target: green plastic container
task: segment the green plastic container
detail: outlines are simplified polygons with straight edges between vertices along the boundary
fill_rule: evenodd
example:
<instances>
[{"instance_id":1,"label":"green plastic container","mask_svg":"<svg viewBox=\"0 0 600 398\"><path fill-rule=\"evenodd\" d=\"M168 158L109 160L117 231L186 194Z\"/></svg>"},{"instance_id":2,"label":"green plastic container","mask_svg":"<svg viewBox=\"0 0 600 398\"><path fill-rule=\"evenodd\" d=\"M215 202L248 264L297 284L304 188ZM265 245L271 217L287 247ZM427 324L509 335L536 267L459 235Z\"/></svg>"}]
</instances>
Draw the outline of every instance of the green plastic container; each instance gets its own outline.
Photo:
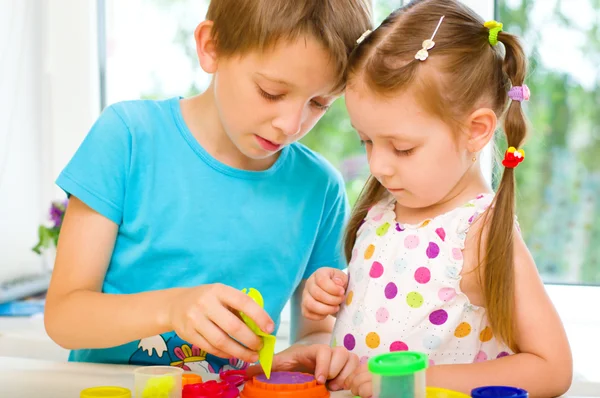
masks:
<instances>
[{"instance_id":1,"label":"green plastic container","mask_svg":"<svg viewBox=\"0 0 600 398\"><path fill-rule=\"evenodd\" d=\"M422 353L405 351L382 354L369 359L368 368L373 377L373 398L426 398L426 371L428 364L428 357Z\"/></svg>"}]
</instances>

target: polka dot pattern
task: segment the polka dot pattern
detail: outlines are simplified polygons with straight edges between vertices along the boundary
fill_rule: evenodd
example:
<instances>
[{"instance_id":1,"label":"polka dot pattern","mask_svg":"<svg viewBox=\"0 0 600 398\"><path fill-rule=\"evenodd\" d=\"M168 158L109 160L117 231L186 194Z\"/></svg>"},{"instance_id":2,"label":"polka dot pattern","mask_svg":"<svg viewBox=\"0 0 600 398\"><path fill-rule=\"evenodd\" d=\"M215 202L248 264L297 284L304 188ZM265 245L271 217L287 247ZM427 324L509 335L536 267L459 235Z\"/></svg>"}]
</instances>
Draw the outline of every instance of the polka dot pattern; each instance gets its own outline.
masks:
<instances>
[{"instance_id":1,"label":"polka dot pattern","mask_svg":"<svg viewBox=\"0 0 600 398\"><path fill-rule=\"evenodd\" d=\"M397 296L398 292L398 290L397 285L393 282L389 282L386 286L384 290L385 297L389 300L393 299Z\"/></svg>"},{"instance_id":2,"label":"polka dot pattern","mask_svg":"<svg viewBox=\"0 0 600 398\"><path fill-rule=\"evenodd\" d=\"M425 284L429 282L431 278L431 274L430 270L426 267L419 267L415 272L414 279L420 284Z\"/></svg>"},{"instance_id":3,"label":"polka dot pattern","mask_svg":"<svg viewBox=\"0 0 600 398\"><path fill-rule=\"evenodd\" d=\"M408 351L409 349L407 344L401 341L394 341L390 346L390 352L404 351Z\"/></svg>"},{"instance_id":4,"label":"polka dot pattern","mask_svg":"<svg viewBox=\"0 0 600 398\"><path fill-rule=\"evenodd\" d=\"M388 321L390 316L389 312L386 308L382 307L377 311L376 315L376 319L378 323L384 323Z\"/></svg>"},{"instance_id":5,"label":"polka dot pattern","mask_svg":"<svg viewBox=\"0 0 600 398\"><path fill-rule=\"evenodd\" d=\"M484 343L488 342L493 338L493 334L491 328L488 326L489 327L485 327L481 332L479 338L482 343Z\"/></svg>"},{"instance_id":6,"label":"polka dot pattern","mask_svg":"<svg viewBox=\"0 0 600 398\"><path fill-rule=\"evenodd\" d=\"M470 334L472 329L470 324L466 322L462 322L456 327L454 335L458 338L462 338L466 337Z\"/></svg>"},{"instance_id":7,"label":"polka dot pattern","mask_svg":"<svg viewBox=\"0 0 600 398\"><path fill-rule=\"evenodd\" d=\"M428 258L433 259L437 258L440 252L440 248L436 243L432 242L430 242L428 246L427 251L426 253Z\"/></svg>"},{"instance_id":8,"label":"polka dot pattern","mask_svg":"<svg viewBox=\"0 0 600 398\"><path fill-rule=\"evenodd\" d=\"M372 349L378 348L380 344L380 336L375 332L370 332L366 337L366 346Z\"/></svg>"},{"instance_id":9,"label":"polka dot pattern","mask_svg":"<svg viewBox=\"0 0 600 398\"><path fill-rule=\"evenodd\" d=\"M355 348L356 344L356 341L353 335L351 334L347 334L344 338L344 346L347 350L351 351Z\"/></svg>"},{"instance_id":10,"label":"polka dot pattern","mask_svg":"<svg viewBox=\"0 0 600 398\"><path fill-rule=\"evenodd\" d=\"M349 291L346 298L346 305L348 306L352 303L353 297L353 291Z\"/></svg>"},{"instance_id":11,"label":"polka dot pattern","mask_svg":"<svg viewBox=\"0 0 600 398\"><path fill-rule=\"evenodd\" d=\"M364 258L367 260L371 259L375 251L375 246L371 244L371 245L368 246L364 254Z\"/></svg>"},{"instance_id":12,"label":"polka dot pattern","mask_svg":"<svg viewBox=\"0 0 600 398\"><path fill-rule=\"evenodd\" d=\"M415 235L410 235L405 238L404 243L405 248L411 250L415 249L419 246L420 242L419 236Z\"/></svg>"},{"instance_id":13,"label":"polka dot pattern","mask_svg":"<svg viewBox=\"0 0 600 398\"><path fill-rule=\"evenodd\" d=\"M381 237L386 235L390 227L390 223L386 223L384 224L378 228L377 229L376 234Z\"/></svg>"},{"instance_id":14,"label":"polka dot pattern","mask_svg":"<svg viewBox=\"0 0 600 398\"><path fill-rule=\"evenodd\" d=\"M379 262L376 261L372 264L371 269L369 274L371 278L380 278L383 274L384 270L383 265Z\"/></svg>"},{"instance_id":15,"label":"polka dot pattern","mask_svg":"<svg viewBox=\"0 0 600 398\"><path fill-rule=\"evenodd\" d=\"M423 297L420 293L416 292L410 292L407 296L406 300L408 305L411 307L416 309L421 307L424 301Z\"/></svg>"},{"instance_id":16,"label":"polka dot pattern","mask_svg":"<svg viewBox=\"0 0 600 398\"><path fill-rule=\"evenodd\" d=\"M464 243L470 226L469 220L474 220L492 200L491 195L485 195L476 201L419 224L399 223L396 219L393 202L386 199L373 207L365 218L365 223L359 231L349 267L352 283L346 294L344 309L339 313L334 332L333 345L338 343L358 356L363 364L370 358L381 353L410 350L427 353L431 364L481 362L510 355L512 351L496 340L491 329L487 326L485 309L470 305L469 298L460 291L461 278L469 276L462 275Z\"/></svg>"},{"instance_id":17,"label":"polka dot pattern","mask_svg":"<svg viewBox=\"0 0 600 398\"><path fill-rule=\"evenodd\" d=\"M456 290L453 288L448 287L446 288L441 288L438 294L439 299L445 302L448 302L452 300L456 295Z\"/></svg>"},{"instance_id":18,"label":"polka dot pattern","mask_svg":"<svg viewBox=\"0 0 600 398\"><path fill-rule=\"evenodd\" d=\"M441 309L433 312L429 315L429 319L431 323L431 324L439 326L439 325L443 325L448 319L448 314L445 310Z\"/></svg>"}]
</instances>

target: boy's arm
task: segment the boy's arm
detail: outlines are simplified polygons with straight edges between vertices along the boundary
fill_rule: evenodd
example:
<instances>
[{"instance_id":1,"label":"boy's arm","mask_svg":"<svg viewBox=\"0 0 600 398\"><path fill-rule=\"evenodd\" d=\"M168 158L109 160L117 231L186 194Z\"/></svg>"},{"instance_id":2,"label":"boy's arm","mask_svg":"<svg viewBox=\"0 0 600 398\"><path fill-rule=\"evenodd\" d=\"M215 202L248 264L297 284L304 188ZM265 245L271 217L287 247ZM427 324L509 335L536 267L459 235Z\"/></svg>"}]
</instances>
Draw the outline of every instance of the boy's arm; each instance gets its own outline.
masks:
<instances>
[{"instance_id":1,"label":"boy's arm","mask_svg":"<svg viewBox=\"0 0 600 398\"><path fill-rule=\"evenodd\" d=\"M558 315L546 292L531 255L519 233L515 231L514 245L515 249L515 303L517 343L520 353L502 358L475 364L432 366L427 373L428 385L441 386L466 393L479 386L500 385L514 385L528 390L532 397L542 397L559 396L566 392L570 386L572 378L572 356L564 328Z\"/></svg>"},{"instance_id":2,"label":"boy's arm","mask_svg":"<svg viewBox=\"0 0 600 398\"><path fill-rule=\"evenodd\" d=\"M118 228L116 224L93 210L78 199L72 196L69 203L60 235L55 266L47 297L45 315L45 326L50 337L61 346L70 349L111 347L169 331L168 313L171 300L180 293L181 289L175 289L128 295L113 295L100 293L113 250Z\"/></svg>"},{"instance_id":3,"label":"boy's arm","mask_svg":"<svg viewBox=\"0 0 600 398\"><path fill-rule=\"evenodd\" d=\"M112 347L174 330L182 338L214 355L225 357L234 356L251 363L258 359L256 352L260 347L260 339L231 311L242 311L255 321L263 330L270 333L275 327L268 314L243 292L221 284L206 285L190 288L178 288L133 294L107 294L101 292L104 279L112 253L118 228L116 224L93 210L75 197L71 196L61 231L55 267L47 298L45 317L45 326L50 337L61 346L71 349Z\"/></svg>"}]
</instances>

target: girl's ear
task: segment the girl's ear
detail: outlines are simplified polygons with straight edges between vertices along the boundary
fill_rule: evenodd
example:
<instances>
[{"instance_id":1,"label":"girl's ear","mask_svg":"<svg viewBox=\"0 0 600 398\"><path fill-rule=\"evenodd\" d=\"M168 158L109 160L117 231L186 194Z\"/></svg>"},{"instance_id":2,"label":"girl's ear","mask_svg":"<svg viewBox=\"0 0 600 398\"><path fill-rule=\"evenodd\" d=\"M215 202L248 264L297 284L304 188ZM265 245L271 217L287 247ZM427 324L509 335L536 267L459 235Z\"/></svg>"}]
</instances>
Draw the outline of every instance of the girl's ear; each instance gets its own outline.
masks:
<instances>
[{"instance_id":1,"label":"girl's ear","mask_svg":"<svg viewBox=\"0 0 600 398\"><path fill-rule=\"evenodd\" d=\"M477 153L484 149L485 146L489 144L491 140L493 140L497 124L497 118L495 112L487 108L480 108L473 112L470 116L467 123L467 130L468 135L467 148L471 153Z\"/></svg>"}]
</instances>

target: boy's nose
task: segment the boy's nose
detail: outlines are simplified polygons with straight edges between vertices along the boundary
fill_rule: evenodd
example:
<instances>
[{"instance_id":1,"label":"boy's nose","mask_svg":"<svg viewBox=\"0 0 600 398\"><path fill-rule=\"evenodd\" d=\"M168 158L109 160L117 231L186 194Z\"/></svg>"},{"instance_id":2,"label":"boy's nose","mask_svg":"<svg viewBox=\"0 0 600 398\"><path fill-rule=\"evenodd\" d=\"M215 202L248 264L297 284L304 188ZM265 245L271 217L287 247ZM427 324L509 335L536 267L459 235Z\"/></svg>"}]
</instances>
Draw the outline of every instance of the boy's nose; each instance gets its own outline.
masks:
<instances>
[{"instance_id":1,"label":"boy's nose","mask_svg":"<svg viewBox=\"0 0 600 398\"><path fill-rule=\"evenodd\" d=\"M278 117L273 120L273 126L280 130L284 134L287 136L293 136L299 133L301 129L302 124L304 120L304 109L288 109L285 113L281 113Z\"/></svg>"}]
</instances>

